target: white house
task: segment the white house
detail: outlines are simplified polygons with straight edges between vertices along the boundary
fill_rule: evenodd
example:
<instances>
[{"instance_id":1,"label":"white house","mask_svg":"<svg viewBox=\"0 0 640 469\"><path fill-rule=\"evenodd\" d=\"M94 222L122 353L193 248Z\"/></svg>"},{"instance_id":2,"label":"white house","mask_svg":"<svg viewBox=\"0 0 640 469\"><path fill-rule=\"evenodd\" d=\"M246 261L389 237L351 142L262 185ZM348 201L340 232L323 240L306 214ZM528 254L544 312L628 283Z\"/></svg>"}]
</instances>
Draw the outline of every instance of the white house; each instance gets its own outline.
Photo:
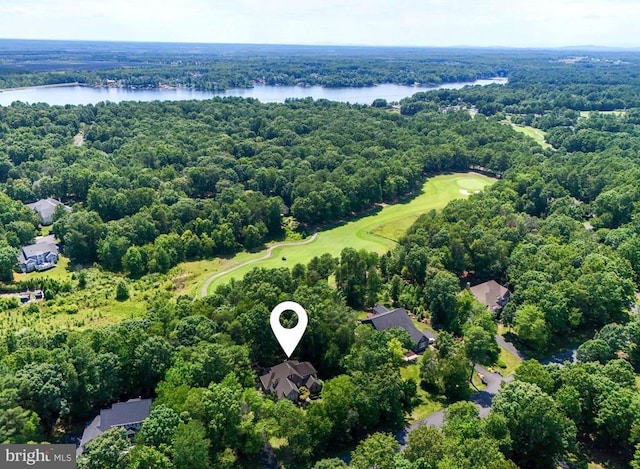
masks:
<instances>
[{"instance_id":1,"label":"white house","mask_svg":"<svg viewBox=\"0 0 640 469\"><path fill-rule=\"evenodd\" d=\"M59 249L54 236L48 236L36 238L35 244L22 247L17 257L18 263L22 272L25 273L35 271L42 271L53 267L57 264L59 253Z\"/></svg>"}]
</instances>

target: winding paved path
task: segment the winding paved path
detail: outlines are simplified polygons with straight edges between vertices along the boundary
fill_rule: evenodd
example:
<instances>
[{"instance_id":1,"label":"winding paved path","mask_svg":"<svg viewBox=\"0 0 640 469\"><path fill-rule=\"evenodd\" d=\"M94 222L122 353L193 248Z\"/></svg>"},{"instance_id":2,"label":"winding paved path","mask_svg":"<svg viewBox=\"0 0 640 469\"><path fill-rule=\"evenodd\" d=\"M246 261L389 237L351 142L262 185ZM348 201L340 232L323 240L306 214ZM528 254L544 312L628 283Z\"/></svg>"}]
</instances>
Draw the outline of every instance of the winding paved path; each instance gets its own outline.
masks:
<instances>
[{"instance_id":1,"label":"winding paved path","mask_svg":"<svg viewBox=\"0 0 640 469\"><path fill-rule=\"evenodd\" d=\"M308 244L314 241L319 233L314 233L310 238L303 241L278 243L267 248L265 254L261 257L244 262L209 277L204 282L200 292L202 297L206 297L209 286L215 280L229 273L245 266L265 260L271 257L273 249L290 246L296 246Z\"/></svg>"}]
</instances>

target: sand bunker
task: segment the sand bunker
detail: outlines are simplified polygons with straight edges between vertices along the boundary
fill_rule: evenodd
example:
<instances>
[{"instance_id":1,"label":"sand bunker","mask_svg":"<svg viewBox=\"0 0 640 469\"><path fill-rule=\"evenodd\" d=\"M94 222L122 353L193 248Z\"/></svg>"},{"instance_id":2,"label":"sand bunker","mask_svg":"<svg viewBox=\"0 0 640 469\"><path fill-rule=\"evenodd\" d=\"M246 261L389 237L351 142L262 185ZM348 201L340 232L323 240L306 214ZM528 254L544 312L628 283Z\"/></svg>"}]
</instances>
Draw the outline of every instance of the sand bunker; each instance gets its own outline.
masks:
<instances>
[{"instance_id":1,"label":"sand bunker","mask_svg":"<svg viewBox=\"0 0 640 469\"><path fill-rule=\"evenodd\" d=\"M459 192L464 195L470 195L469 191L468 191L465 189L460 189Z\"/></svg>"}]
</instances>

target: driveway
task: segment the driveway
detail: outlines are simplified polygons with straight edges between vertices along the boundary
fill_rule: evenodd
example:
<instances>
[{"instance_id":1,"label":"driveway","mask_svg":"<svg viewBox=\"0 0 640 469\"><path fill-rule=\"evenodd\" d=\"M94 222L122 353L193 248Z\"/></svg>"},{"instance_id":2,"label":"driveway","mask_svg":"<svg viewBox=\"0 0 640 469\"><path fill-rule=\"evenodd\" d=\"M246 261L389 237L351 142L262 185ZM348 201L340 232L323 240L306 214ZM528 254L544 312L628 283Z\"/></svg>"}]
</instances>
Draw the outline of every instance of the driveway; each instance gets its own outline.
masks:
<instances>
[{"instance_id":1,"label":"driveway","mask_svg":"<svg viewBox=\"0 0 640 469\"><path fill-rule=\"evenodd\" d=\"M575 363L577 362L577 347L571 347L539 361L544 365L555 364L562 365L566 362Z\"/></svg>"},{"instance_id":2,"label":"driveway","mask_svg":"<svg viewBox=\"0 0 640 469\"><path fill-rule=\"evenodd\" d=\"M523 361L527 359L522 352L519 351L511 342L507 342L501 335L495 334L495 339L498 344L513 355L519 358Z\"/></svg>"},{"instance_id":3,"label":"driveway","mask_svg":"<svg viewBox=\"0 0 640 469\"><path fill-rule=\"evenodd\" d=\"M474 403L478 407L480 417L484 418L489 414L492 401L499 390L503 382L508 382L513 380L513 375L504 377L500 374L491 372L481 365L475 365L475 371L483 375L487 384L485 389L471 395L467 400ZM445 410L443 409L428 416L407 426L396 434L396 438L402 447L406 446L408 439L408 434L417 428L423 426L432 426L441 427L444 422L444 414ZM568 349L561 351L541 361L542 364L562 364L566 361L576 363L576 357L577 347L573 347ZM512 343L507 342L501 337L496 335L496 341L502 346L510 352L526 361L526 357L514 347Z\"/></svg>"},{"instance_id":4,"label":"driveway","mask_svg":"<svg viewBox=\"0 0 640 469\"><path fill-rule=\"evenodd\" d=\"M486 417L489 413L493 398L500 389L502 382L507 382L512 380L513 376L504 377L498 373L494 373L479 365L475 365L475 371L483 375L487 384L485 389L471 395L467 400L474 403L478 407L480 417ZM445 408L407 426L396 434L397 441L404 447L407 443L408 434L417 428L423 426L434 426L439 427L443 425Z\"/></svg>"}]
</instances>

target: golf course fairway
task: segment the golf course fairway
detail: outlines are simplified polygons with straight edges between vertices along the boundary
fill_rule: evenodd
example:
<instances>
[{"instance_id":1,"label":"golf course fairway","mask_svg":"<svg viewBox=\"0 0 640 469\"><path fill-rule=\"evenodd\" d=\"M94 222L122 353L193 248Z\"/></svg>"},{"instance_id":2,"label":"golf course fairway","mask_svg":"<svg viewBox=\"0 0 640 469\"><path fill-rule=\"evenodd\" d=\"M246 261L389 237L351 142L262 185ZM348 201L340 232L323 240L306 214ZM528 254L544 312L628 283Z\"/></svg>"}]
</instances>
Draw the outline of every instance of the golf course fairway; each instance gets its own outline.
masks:
<instances>
[{"instance_id":1,"label":"golf course fairway","mask_svg":"<svg viewBox=\"0 0 640 469\"><path fill-rule=\"evenodd\" d=\"M320 231L314 236L302 241L275 243L260 252L250 253L244 252L222 262L215 262L204 281L199 282L198 294L204 296L212 292L216 286L227 282L232 278L241 278L252 269L258 267L262 268L291 267L298 263L307 264L313 257L328 253L337 257L344 247L351 247L358 250L363 249L383 253L394 247L397 241L420 215L434 209L441 209L452 200L466 197L493 183L495 179L475 173L457 173L430 177L425 183L420 194L408 201L382 207L379 211L344 223L324 231Z\"/></svg>"}]
</instances>

